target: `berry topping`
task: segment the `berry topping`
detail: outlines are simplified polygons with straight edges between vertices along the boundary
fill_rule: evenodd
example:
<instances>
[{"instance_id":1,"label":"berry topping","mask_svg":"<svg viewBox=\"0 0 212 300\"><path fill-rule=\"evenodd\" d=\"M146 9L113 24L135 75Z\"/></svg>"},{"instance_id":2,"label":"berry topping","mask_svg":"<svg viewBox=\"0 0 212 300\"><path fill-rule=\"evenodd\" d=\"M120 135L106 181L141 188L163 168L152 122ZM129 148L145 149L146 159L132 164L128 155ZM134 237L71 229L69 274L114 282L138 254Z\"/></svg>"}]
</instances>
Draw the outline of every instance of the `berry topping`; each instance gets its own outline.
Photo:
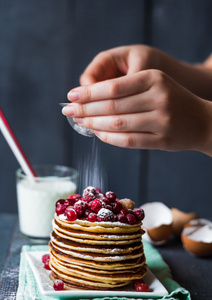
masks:
<instances>
[{"instance_id":1,"label":"berry topping","mask_svg":"<svg viewBox=\"0 0 212 300\"><path fill-rule=\"evenodd\" d=\"M84 198L88 201L95 199L97 194L98 194L98 193L94 187L90 186L88 186L85 190L84 188L83 194L83 198Z\"/></svg>"},{"instance_id":2,"label":"berry topping","mask_svg":"<svg viewBox=\"0 0 212 300\"><path fill-rule=\"evenodd\" d=\"M116 201L114 202L112 208L113 206L113 211L116 215L117 214L121 211L122 207L122 204L118 201Z\"/></svg>"},{"instance_id":3,"label":"berry topping","mask_svg":"<svg viewBox=\"0 0 212 300\"><path fill-rule=\"evenodd\" d=\"M149 286L146 284L141 282L141 283L134 284L134 287L135 291L140 292L150 292Z\"/></svg>"},{"instance_id":4,"label":"berry topping","mask_svg":"<svg viewBox=\"0 0 212 300\"><path fill-rule=\"evenodd\" d=\"M48 254L46 254L42 256L42 262L44 263L48 260L50 259L50 255Z\"/></svg>"},{"instance_id":5,"label":"berry topping","mask_svg":"<svg viewBox=\"0 0 212 300\"><path fill-rule=\"evenodd\" d=\"M101 200L97 199L93 200L90 204L90 207L94 212L98 213L98 212L102 207L103 206Z\"/></svg>"},{"instance_id":6,"label":"berry topping","mask_svg":"<svg viewBox=\"0 0 212 300\"><path fill-rule=\"evenodd\" d=\"M123 209L120 210L120 213L126 216L128 214L128 210L123 208Z\"/></svg>"},{"instance_id":7,"label":"berry topping","mask_svg":"<svg viewBox=\"0 0 212 300\"><path fill-rule=\"evenodd\" d=\"M56 207L55 211L57 215L59 215L63 214L67 206L63 204L58 204Z\"/></svg>"},{"instance_id":8,"label":"berry topping","mask_svg":"<svg viewBox=\"0 0 212 300\"><path fill-rule=\"evenodd\" d=\"M69 195L67 199L72 200L72 199L76 200L81 198L81 195L77 194L72 194L74 195Z\"/></svg>"},{"instance_id":9,"label":"berry topping","mask_svg":"<svg viewBox=\"0 0 212 300\"><path fill-rule=\"evenodd\" d=\"M60 204L60 205L63 204L64 204L65 200L66 199L61 199L57 200L57 201L55 205L56 206Z\"/></svg>"},{"instance_id":10,"label":"berry topping","mask_svg":"<svg viewBox=\"0 0 212 300\"><path fill-rule=\"evenodd\" d=\"M67 199L64 201L64 205L69 206L73 206L75 204L76 200L74 199Z\"/></svg>"},{"instance_id":11,"label":"berry topping","mask_svg":"<svg viewBox=\"0 0 212 300\"><path fill-rule=\"evenodd\" d=\"M118 221L122 223L127 223L127 219L125 215L121 213L117 215L117 221Z\"/></svg>"},{"instance_id":12,"label":"berry topping","mask_svg":"<svg viewBox=\"0 0 212 300\"><path fill-rule=\"evenodd\" d=\"M97 214L92 212L88 215L88 221L93 222L95 222L97 219Z\"/></svg>"},{"instance_id":13,"label":"berry topping","mask_svg":"<svg viewBox=\"0 0 212 300\"><path fill-rule=\"evenodd\" d=\"M134 225L136 222L136 217L132 214L127 214L126 219L127 219L127 223L131 225Z\"/></svg>"},{"instance_id":14,"label":"berry topping","mask_svg":"<svg viewBox=\"0 0 212 300\"><path fill-rule=\"evenodd\" d=\"M105 196L107 196L105 197L111 201L111 202L115 201L116 197L116 194L114 192L108 191L109 192L106 192Z\"/></svg>"},{"instance_id":15,"label":"berry topping","mask_svg":"<svg viewBox=\"0 0 212 300\"><path fill-rule=\"evenodd\" d=\"M97 216L97 220L100 222L103 221L113 221L114 219L114 215L112 211L108 209L104 208L101 208L98 212Z\"/></svg>"},{"instance_id":16,"label":"berry topping","mask_svg":"<svg viewBox=\"0 0 212 300\"><path fill-rule=\"evenodd\" d=\"M78 200L74 205L74 207L73 207L76 212L78 217L82 216L87 208L88 208L88 204L84 201L82 200Z\"/></svg>"},{"instance_id":17,"label":"berry topping","mask_svg":"<svg viewBox=\"0 0 212 300\"><path fill-rule=\"evenodd\" d=\"M136 208L138 209L134 209L134 213L136 217L137 220L142 221L144 218L145 217L144 210L140 208Z\"/></svg>"},{"instance_id":18,"label":"berry topping","mask_svg":"<svg viewBox=\"0 0 212 300\"><path fill-rule=\"evenodd\" d=\"M77 212L73 209L74 208L70 206L66 208L65 213L69 221L75 221L77 218Z\"/></svg>"},{"instance_id":19,"label":"berry topping","mask_svg":"<svg viewBox=\"0 0 212 300\"><path fill-rule=\"evenodd\" d=\"M64 285L63 281L59 280L55 280L53 287L55 291L60 291L64 289Z\"/></svg>"},{"instance_id":20,"label":"berry topping","mask_svg":"<svg viewBox=\"0 0 212 300\"><path fill-rule=\"evenodd\" d=\"M122 205L124 209L132 209L133 211L134 207L134 203L131 199L125 198L126 199L121 199L120 202Z\"/></svg>"}]
</instances>

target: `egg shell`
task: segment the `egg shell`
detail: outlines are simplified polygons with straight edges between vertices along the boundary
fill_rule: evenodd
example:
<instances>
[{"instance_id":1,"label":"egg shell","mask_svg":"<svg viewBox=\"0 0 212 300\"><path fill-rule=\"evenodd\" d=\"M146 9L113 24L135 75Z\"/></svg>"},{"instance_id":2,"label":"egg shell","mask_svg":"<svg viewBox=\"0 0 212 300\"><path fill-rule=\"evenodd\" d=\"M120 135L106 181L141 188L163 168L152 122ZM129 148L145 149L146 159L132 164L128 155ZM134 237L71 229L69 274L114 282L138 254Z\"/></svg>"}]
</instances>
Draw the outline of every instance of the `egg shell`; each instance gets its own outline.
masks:
<instances>
[{"instance_id":1,"label":"egg shell","mask_svg":"<svg viewBox=\"0 0 212 300\"><path fill-rule=\"evenodd\" d=\"M145 217L143 221L143 226L142 226L146 232L143 236L143 239L153 244L158 245L164 244L168 239L170 236L172 232L172 225L173 217L171 211L166 205L161 202L149 202L141 206L145 213Z\"/></svg>"},{"instance_id":2,"label":"egg shell","mask_svg":"<svg viewBox=\"0 0 212 300\"><path fill-rule=\"evenodd\" d=\"M201 219L195 219L197 220L192 220L186 224L182 232L181 237L182 242L185 249L190 253L196 256L201 257L212 256L212 224L209 220Z\"/></svg>"},{"instance_id":3,"label":"egg shell","mask_svg":"<svg viewBox=\"0 0 212 300\"><path fill-rule=\"evenodd\" d=\"M185 225L186 224L191 220L193 219L197 219L198 217L198 216L195 212L187 213L183 212L176 208L171 208L172 216L173 214L172 232L174 235L179 237L180 236Z\"/></svg>"}]
</instances>

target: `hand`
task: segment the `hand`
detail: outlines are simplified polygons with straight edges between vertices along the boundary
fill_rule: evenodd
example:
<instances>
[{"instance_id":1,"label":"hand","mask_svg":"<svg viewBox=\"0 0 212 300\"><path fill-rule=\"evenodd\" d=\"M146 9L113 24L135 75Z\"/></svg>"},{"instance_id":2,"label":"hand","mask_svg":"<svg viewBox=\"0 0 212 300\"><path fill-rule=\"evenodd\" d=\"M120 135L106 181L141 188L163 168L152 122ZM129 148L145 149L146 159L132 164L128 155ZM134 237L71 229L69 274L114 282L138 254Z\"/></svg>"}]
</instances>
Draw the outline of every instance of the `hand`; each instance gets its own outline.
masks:
<instances>
[{"instance_id":1,"label":"hand","mask_svg":"<svg viewBox=\"0 0 212 300\"><path fill-rule=\"evenodd\" d=\"M69 100L74 102L64 109L64 114L75 117L76 121L81 125L85 127L92 128L97 136L103 141L110 144L121 147L141 149L157 149L171 151L194 150L206 153L212 156L212 124L211 126L212 105L209 101L203 100L181 86L163 72L156 70L147 70L113 79L103 81L88 86L84 86L73 89L69 94Z\"/></svg>"}]
</instances>

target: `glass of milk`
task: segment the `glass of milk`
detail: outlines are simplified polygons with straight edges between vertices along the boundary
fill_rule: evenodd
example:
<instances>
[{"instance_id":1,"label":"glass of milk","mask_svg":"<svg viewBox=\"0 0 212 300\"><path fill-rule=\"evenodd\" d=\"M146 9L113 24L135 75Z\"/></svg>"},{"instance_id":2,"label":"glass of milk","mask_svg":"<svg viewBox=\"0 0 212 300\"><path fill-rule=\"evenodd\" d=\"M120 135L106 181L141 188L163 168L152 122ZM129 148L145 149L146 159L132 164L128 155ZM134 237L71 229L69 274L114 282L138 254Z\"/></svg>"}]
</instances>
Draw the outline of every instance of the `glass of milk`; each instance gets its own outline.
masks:
<instances>
[{"instance_id":1,"label":"glass of milk","mask_svg":"<svg viewBox=\"0 0 212 300\"><path fill-rule=\"evenodd\" d=\"M76 193L78 178L78 173L75 169L64 166L54 165L36 165L32 167L38 177L33 178L26 176L20 168L16 172L16 179L17 195L19 218L19 224L21 233L34 240L36 239L40 241L42 239L44 240L49 239L50 234L55 210L55 204L58 199L65 199L70 195Z\"/></svg>"}]
</instances>

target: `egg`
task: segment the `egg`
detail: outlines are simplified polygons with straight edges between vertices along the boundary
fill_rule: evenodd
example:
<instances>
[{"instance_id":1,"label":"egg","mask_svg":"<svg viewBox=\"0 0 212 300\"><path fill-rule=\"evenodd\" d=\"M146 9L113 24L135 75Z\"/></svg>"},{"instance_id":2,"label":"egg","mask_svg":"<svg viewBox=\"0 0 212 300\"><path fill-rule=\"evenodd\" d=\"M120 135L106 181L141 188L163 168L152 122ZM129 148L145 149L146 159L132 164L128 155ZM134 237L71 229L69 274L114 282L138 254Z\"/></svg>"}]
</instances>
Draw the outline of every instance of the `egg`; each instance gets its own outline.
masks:
<instances>
[{"instance_id":1,"label":"egg","mask_svg":"<svg viewBox=\"0 0 212 300\"><path fill-rule=\"evenodd\" d=\"M172 232L175 236L180 237L182 231L186 223L193 219L197 219L198 217L199 216L195 213L194 212L188 213L183 212L176 208L171 208L172 216L173 214Z\"/></svg>"},{"instance_id":2,"label":"egg","mask_svg":"<svg viewBox=\"0 0 212 300\"><path fill-rule=\"evenodd\" d=\"M196 256L201 257L212 256L212 222L208 220L204 219L197 219L189 221L186 225L185 225L181 235L181 239L184 247L188 252Z\"/></svg>"},{"instance_id":3,"label":"egg","mask_svg":"<svg viewBox=\"0 0 212 300\"><path fill-rule=\"evenodd\" d=\"M145 219L144 217L142 228L146 231L144 235L143 234L143 239L153 244L158 245L164 244L169 238L172 233L172 227L173 217L171 211L166 205L161 202L150 202L142 205L141 207L145 212Z\"/></svg>"}]
</instances>

